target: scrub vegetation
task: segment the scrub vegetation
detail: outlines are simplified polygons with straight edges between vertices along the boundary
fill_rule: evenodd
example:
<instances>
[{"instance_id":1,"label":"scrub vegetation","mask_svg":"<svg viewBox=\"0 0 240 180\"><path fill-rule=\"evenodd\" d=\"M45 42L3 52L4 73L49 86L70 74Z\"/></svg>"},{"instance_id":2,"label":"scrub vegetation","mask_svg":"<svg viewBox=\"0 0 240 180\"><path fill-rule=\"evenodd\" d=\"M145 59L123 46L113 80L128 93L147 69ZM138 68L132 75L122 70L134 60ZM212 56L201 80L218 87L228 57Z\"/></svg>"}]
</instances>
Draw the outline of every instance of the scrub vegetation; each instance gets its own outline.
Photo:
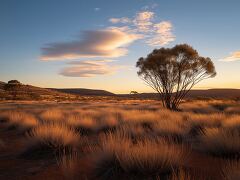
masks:
<instances>
[{"instance_id":1,"label":"scrub vegetation","mask_svg":"<svg viewBox=\"0 0 240 180\"><path fill-rule=\"evenodd\" d=\"M41 102L37 104L28 102L8 103L0 103L1 132L0 147L1 154L11 155L15 164L21 164L22 169L21 173L27 178L40 178L47 177L53 179L136 179L168 179L172 180L181 179L239 179L240 137L240 102L231 100L189 101L184 101L179 112L175 112L162 107L161 102L152 100L130 100L116 101L103 101L71 103L66 102L58 103ZM11 174L7 164L0 166L8 170L4 173L9 173L7 177ZM17 171L11 175L16 176ZM4 164L4 156L1 157ZM41 162L45 166L40 166Z\"/></svg>"}]
</instances>

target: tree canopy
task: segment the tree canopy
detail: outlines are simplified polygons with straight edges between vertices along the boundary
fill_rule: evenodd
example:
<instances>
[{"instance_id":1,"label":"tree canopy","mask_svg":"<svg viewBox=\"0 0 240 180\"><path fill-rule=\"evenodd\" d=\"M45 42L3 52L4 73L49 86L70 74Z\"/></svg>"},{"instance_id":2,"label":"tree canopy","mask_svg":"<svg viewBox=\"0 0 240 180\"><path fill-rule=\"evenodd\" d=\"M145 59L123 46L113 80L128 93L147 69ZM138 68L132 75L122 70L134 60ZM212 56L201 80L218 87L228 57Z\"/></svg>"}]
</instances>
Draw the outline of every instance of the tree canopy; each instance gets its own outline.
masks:
<instances>
[{"instance_id":1,"label":"tree canopy","mask_svg":"<svg viewBox=\"0 0 240 180\"><path fill-rule=\"evenodd\" d=\"M167 108L176 110L183 99L192 87L201 81L205 79L214 77L216 74L215 68L213 63L209 57L203 57L198 54L198 52L189 45L185 44L175 45L173 48L162 48L153 50L146 58L142 57L137 61L136 66L139 70L138 71L138 75L151 87L160 94L163 106Z\"/></svg>"}]
</instances>

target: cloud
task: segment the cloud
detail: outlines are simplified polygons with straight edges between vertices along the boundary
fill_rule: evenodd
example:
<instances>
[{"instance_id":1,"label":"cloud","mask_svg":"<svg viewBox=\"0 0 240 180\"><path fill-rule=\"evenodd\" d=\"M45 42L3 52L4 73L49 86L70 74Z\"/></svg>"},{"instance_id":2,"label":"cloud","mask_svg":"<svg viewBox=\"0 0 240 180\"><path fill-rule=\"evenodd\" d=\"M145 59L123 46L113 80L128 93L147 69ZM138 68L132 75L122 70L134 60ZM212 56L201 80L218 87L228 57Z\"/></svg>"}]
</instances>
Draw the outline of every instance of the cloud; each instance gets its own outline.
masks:
<instances>
[{"instance_id":1,"label":"cloud","mask_svg":"<svg viewBox=\"0 0 240 180\"><path fill-rule=\"evenodd\" d=\"M110 18L109 20L110 22L115 24L116 23L129 23L132 21L130 19L126 17L121 17L123 18Z\"/></svg>"},{"instance_id":2,"label":"cloud","mask_svg":"<svg viewBox=\"0 0 240 180\"><path fill-rule=\"evenodd\" d=\"M158 5L157 3L156 3L152 3L154 4L144 6L144 7L141 8L144 10L154 9L159 6Z\"/></svg>"},{"instance_id":3,"label":"cloud","mask_svg":"<svg viewBox=\"0 0 240 180\"><path fill-rule=\"evenodd\" d=\"M153 19L154 15L154 13L150 11L145 11L141 12L137 13L137 14L134 20L133 19L133 23L137 26L138 30L144 32L148 32L150 30L151 26L153 23L150 21Z\"/></svg>"},{"instance_id":4,"label":"cloud","mask_svg":"<svg viewBox=\"0 0 240 180\"><path fill-rule=\"evenodd\" d=\"M126 55L128 51L126 47L131 43L140 38L139 34L133 33L129 33L122 31L119 29L107 28L109 29L90 31L86 31L82 32L82 36L76 40L71 42L62 42L49 44L45 47L42 48L42 53L41 60L58 60L77 59L81 58L104 57L118 57Z\"/></svg>"},{"instance_id":5,"label":"cloud","mask_svg":"<svg viewBox=\"0 0 240 180\"><path fill-rule=\"evenodd\" d=\"M103 59L101 60L89 60L75 61L68 62L67 64L73 65L77 65L82 64L80 65L87 64L95 64L110 63L115 61L113 60L107 59Z\"/></svg>"},{"instance_id":6,"label":"cloud","mask_svg":"<svg viewBox=\"0 0 240 180\"><path fill-rule=\"evenodd\" d=\"M225 62L234 61L240 60L240 51L236 51L232 53L231 52L230 56L227 57L223 59L220 60L222 61L227 61Z\"/></svg>"},{"instance_id":7,"label":"cloud","mask_svg":"<svg viewBox=\"0 0 240 180\"><path fill-rule=\"evenodd\" d=\"M163 34L168 32L171 31L172 27L172 24L168 21L163 21L154 25L154 29L155 27L157 31L157 33Z\"/></svg>"},{"instance_id":8,"label":"cloud","mask_svg":"<svg viewBox=\"0 0 240 180\"><path fill-rule=\"evenodd\" d=\"M137 12L136 19L138 21L148 21L152 19L154 15L154 12L148 11L143 11L138 13Z\"/></svg>"},{"instance_id":9,"label":"cloud","mask_svg":"<svg viewBox=\"0 0 240 180\"><path fill-rule=\"evenodd\" d=\"M113 61L111 60L85 60L83 61L74 61L67 64L70 64L72 66L68 67L67 67L61 70L60 73L61 75L71 77L94 77L98 75L107 75L115 73L117 70L121 68L121 66L112 65L106 64Z\"/></svg>"},{"instance_id":10,"label":"cloud","mask_svg":"<svg viewBox=\"0 0 240 180\"><path fill-rule=\"evenodd\" d=\"M164 45L168 44L176 39L172 32L172 27L173 27L171 22L167 21L163 21L159 23L158 23L153 26L154 31L157 32L154 34L156 35L151 38L147 40L147 42L148 44L153 46Z\"/></svg>"},{"instance_id":11,"label":"cloud","mask_svg":"<svg viewBox=\"0 0 240 180\"><path fill-rule=\"evenodd\" d=\"M109 21L114 24L120 23L124 24L128 23L135 26L135 30L139 31L140 32L147 32L149 31L151 26L153 25L152 20L154 16L154 12L148 11L143 11L136 13L136 14L134 18L123 17L119 18L110 18Z\"/></svg>"},{"instance_id":12,"label":"cloud","mask_svg":"<svg viewBox=\"0 0 240 180\"><path fill-rule=\"evenodd\" d=\"M45 61L56 60L71 60L85 58L115 58L126 55L128 51L127 47L136 40L142 39L147 44L153 46L161 46L166 45L175 40L175 36L173 33L173 24L169 21L156 21L156 14L150 10L156 7L155 4L151 6L145 7L144 10L137 13L132 18L126 17L110 18L109 21L115 25L100 30L82 31L80 36L71 41L51 43L42 48L42 53L40 59ZM118 66L111 64L112 60L104 59L102 60L92 60L72 61L68 63L67 67L64 68L58 73L64 76L73 77L94 77L98 75L109 75L124 67L125 66ZM99 11L101 8L94 8L95 11Z\"/></svg>"},{"instance_id":13,"label":"cloud","mask_svg":"<svg viewBox=\"0 0 240 180\"><path fill-rule=\"evenodd\" d=\"M123 26L118 26L119 29L123 28L122 30L129 33L136 33L141 34L141 39L145 39L145 43L152 46L161 46L166 45L175 40L176 37L173 33L173 26L171 22L169 21L161 21L159 22L155 21L155 13L151 11L144 10L144 11L139 12L132 18L122 17L124 18L111 18L110 21L111 22L115 24L126 24ZM127 19L126 22L122 20Z\"/></svg>"}]
</instances>

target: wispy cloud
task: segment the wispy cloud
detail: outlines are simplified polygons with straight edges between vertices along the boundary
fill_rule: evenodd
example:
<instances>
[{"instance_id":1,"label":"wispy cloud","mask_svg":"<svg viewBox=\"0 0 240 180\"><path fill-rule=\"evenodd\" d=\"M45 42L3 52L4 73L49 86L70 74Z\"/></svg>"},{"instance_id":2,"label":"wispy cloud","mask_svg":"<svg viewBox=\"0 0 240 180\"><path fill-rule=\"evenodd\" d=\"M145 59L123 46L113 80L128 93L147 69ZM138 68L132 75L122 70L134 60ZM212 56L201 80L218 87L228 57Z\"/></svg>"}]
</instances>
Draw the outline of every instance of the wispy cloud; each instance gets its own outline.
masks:
<instances>
[{"instance_id":1,"label":"wispy cloud","mask_svg":"<svg viewBox=\"0 0 240 180\"><path fill-rule=\"evenodd\" d=\"M230 62L231 61L236 61L240 60L240 50L238 51L236 51L232 53L228 56L223 59L219 59L222 61Z\"/></svg>"},{"instance_id":2,"label":"wispy cloud","mask_svg":"<svg viewBox=\"0 0 240 180\"><path fill-rule=\"evenodd\" d=\"M48 44L46 47L42 48L42 53L41 60L58 60L77 59L81 58L104 57L118 57L126 55L128 51L126 47L127 46L134 41L141 37L136 33L129 33L125 32L120 29L115 29L107 28L109 29L90 31L86 31L82 32L82 36L75 40L71 42L63 42Z\"/></svg>"},{"instance_id":3,"label":"wispy cloud","mask_svg":"<svg viewBox=\"0 0 240 180\"><path fill-rule=\"evenodd\" d=\"M65 68L60 71L60 74L64 76L73 77L94 77L98 75L106 75L113 74L119 69L123 67L119 66L113 65L108 64L113 61L111 60L86 60L82 61L74 61L69 63L71 66Z\"/></svg>"},{"instance_id":4,"label":"wispy cloud","mask_svg":"<svg viewBox=\"0 0 240 180\"><path fill-rule=\"evenodd\" d=\"M159 22L155 20L155 16L156 16L154 12L148 10L144 10L137 13L134 17L130 18L126 17L116 18L110 18L109 21L116 25L116 24L120 25L117 27L120 28L125 27L123 28L129 32L136 32L141 34L147 44L153 46L161 46L166 45L175 40L176 37L173 33L173 26L171 22L169 21L161 21ZM125 24L122 27L121 24Z\"/></svg>"},{"instance_id":5,"label":"wispy cloud","mask_svg":"<svg viewBox=\"0 0 240 180\"><path fill-rule=\"evenodd\" d=\"M156 32L154 36L153 37L148 39L147 42L150 45L154 46L165 45L175 40L175 35L173 35L172 30L172 23L168 21L163 21L159 23L158 23L153 26L154 31Z\"/></svg>"},{"instance_id":6,"label":"wispy cloud","mask_svg":"<svg viewBox=\"0 0 240 180\"><path fill-rule=\"evenodd\" d=\"M154 13L150 11L145 11L137 13L135 19L133 21L134 25L135 24L139 31L145 32L149 32L151 27L153 23L152 22L153 16L154 18Z\"/></svg>"},{"instance_id":7,"label":"wispy cloud","mask_svg":"<svg viewBox=\"0 0 240 180\"><path fill-rule=\"evenodd\" d=\"M97 7L93 9L96 11L100 11L100 8Z\"/></svg>"},{"instance_id":8,"label":"wispy cloud","mask_svg":"<svg viewBox=\"0 0 240 180\"><path fill-rule=\"evenodd\" d=\"M157 3L152 3L154 4L147 5L141 8L144 10L149 10L154 9L159 6L158 5Z\"/></svg>"},{"instance_id":9,"label":"wispy cloud","mask_svg":"<svg viewBox=\"0 0 240 180\"><path fill-rule=\"evenodd\" d=\"M126 55L128 52L128 46L136 40L143 39L146 44L153 46L163 46L175 40L175 37L173 33L173 24L169 21L156 21L156 14L150 9L153 9L158 5L154 4L153 5L144 7L142 11L138 12L132 17L114 17L109 19L113 26L98 30L86 31L82 31L81 34L71 41L51 43L42 48L41 60L47 61L54 60L74 60L83 58L87 58L89 60L75 61L68 62L68 66L62 69L59 74L70 77L93 77L99 75L109 75L124 67L122 66L117 66L112 63L112 60L106 60L105 58L116 58ZM90 58L104 58L103 60L90 60ZM98 11L101 9L96 7L94 10Z\"/></svg>"},{"instance_id":10,"label":"wispy cloud","mask_svg":"<svg viewBox=\"0 0 240 180\"><path fill-rule=\"evenodd\" d=\"M110 22L115 24L116 23L129 23L132 21L130 19L126 17L121 17L123 18L110 18L109 20Z\"/></svg>"},{"instance_id":11,"label":"wispy cloud","mask_svg":"<svg viewBox=\"0 0 240 180\"><path fill-rule=\"evenodd\" d=\"M87 31L83 31L80 36L76 39L72 41L66 42L59 42L47 44L42 50L41 60L69 60L83 58L91 58L95 57L102 58L114 58L126 55L128 52L127 46L136 40L140 39L144 39L145 43L152 46L161 46L166 45L175 40L175 37L172 31L173 27L172 23L169 21L161 21L159 22L155 21L155 13L151 11L145 10L137 13L131 18L125 17L115 18L111 18L108 20L116 26L110 27L100 30Z\"/></svg>"}]
</instances>

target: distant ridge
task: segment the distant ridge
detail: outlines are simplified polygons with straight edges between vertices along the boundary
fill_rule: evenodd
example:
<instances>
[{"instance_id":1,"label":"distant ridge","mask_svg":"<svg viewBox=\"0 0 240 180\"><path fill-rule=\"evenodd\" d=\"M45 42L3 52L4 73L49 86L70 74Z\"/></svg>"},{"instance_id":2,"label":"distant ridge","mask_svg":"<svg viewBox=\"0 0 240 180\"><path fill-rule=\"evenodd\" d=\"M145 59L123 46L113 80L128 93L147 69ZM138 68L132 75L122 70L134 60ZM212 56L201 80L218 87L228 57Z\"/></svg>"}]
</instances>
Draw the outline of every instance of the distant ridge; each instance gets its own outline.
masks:
<instances>
[{"instance_id":1,"label":"distant ridge","mask_svg":"<svg viewBox=\"0 0 240 180\"><path fill-rule=\"evenodd\" d=\"M109 92L105 90L97 90L93 89L79 88L68 88L64 89L51 89L53 90L64 93L74 94L79 95L94 96L116 96L116 94Z\"/></svg>"},{"instance_id":2,"label":"distant ridge","mask_svg":"<svg viewBox=\"0 0 240 180\"><path fill-rule=\"evenodd\" d=\"M210 98L217 99L240 99L240 89L233 89L219 88L221 89L217 89L199 90L193 90L189 91L189 92L186 97L187 99L191 98L204 99ZM123 94L120 96L126 97L143 98L147 98L154 99L159 97L160 96L156 93L141 93L137 94Z\"/></svg>"},{"instance_id":3,"label":"distant ridge","mask_svg":"<svg viewBox=\"0 0 240 180\"><path fill-rule=\"evenodd\" d=\"M74 99L76 98L75 95L68 94L59 92L57 91L51 90L44 88L37 87L29 85L20 84L15 86L13 85L12 87L10 84L0 81L0 99L5 100L49 100L68 99Z\"/></svg>"},{"instance_id":4,"label":"distant ridge","mask_svg":"<svg viewBox=\"0 0 240 180\"><path fill-rule=\"evenodd\" d=\"M93 100L97 96L103 96L111 98L112 97L122 98L145 99L158 99L159 95L156 93L149 93L127 94L115 94L111 92L105 90L101 90L81 88L59 88L61 89L53 88L42 88L29 85L20 84L15 87L8 89L5 87L9 84L1 81L0 82L0 99L5 100L13 100L11 99L18 100L74 100L87 99L91 96ZM240 89L226 89L222 88L220 89L196 90L191 90L186 97L188 99L235 99L240 100Z\"/></svg>"},{"instance_id":5,"label":"distant ridge","mask_svg":"<svg viewBox=\"0 0 240 180\"><path fill-rule=\"evenodd\" d=\"M87 98L91 96L116 96L115 94L104 90L87 89L81 88L68 88L64 89L48 88L42 88L30 85L27 85L20 83L16 85L13 85L0 81L0 100L79 100Z\"/></svg>"}]
</instances>

